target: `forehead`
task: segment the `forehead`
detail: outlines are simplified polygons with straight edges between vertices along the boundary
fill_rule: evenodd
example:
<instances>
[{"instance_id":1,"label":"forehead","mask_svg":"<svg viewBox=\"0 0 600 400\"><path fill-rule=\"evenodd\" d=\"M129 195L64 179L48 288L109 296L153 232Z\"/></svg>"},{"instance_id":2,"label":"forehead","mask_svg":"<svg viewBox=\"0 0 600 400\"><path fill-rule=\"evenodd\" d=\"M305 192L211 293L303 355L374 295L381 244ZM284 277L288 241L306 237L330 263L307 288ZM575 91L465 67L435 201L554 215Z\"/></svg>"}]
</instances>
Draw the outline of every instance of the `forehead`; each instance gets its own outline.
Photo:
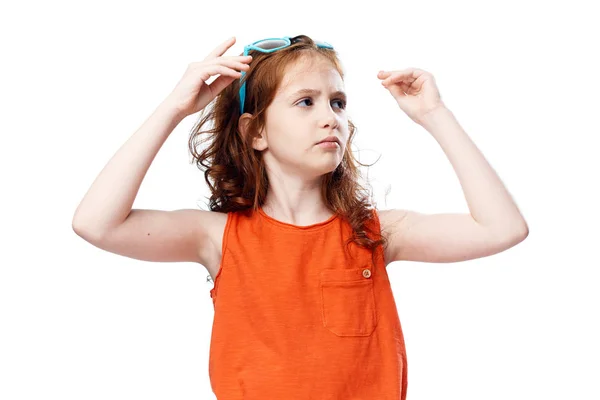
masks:
<instances>
[{"instance_id":1,"label":"forehead","mask_svg":"<svg viewBox=\"0 0 600 400\"><path fill-rule=\"evenodd\" d=\"M311 88L316 89L315 85L324 84L338 90L343 90L344 85L341 76L333 64L328 60L322 57L316 57L304 57L298 60L297 62L287 66L281 83L279 92L285 95L300 89Z\"/></svg>"}]
</instances>

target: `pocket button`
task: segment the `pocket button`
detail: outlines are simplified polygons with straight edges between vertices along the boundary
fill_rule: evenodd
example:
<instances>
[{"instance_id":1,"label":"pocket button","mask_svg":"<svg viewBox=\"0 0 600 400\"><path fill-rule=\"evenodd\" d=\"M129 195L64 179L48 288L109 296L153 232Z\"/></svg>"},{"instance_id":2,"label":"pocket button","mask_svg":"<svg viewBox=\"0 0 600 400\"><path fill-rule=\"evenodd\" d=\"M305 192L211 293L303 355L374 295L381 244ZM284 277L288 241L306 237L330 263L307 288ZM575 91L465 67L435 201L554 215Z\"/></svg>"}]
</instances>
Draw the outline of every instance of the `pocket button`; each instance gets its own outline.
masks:
<instances>
[{"instance_id":1,"label":"pocket button","mask_svg":"<svg viewBox=\"0 0 600 400\"><path fill-rule=\"evenodd\" d=\"M364 269L362 273L365 278L370 278L371 276L371 271L368 269Z\"/></svg>"}]
</instances>

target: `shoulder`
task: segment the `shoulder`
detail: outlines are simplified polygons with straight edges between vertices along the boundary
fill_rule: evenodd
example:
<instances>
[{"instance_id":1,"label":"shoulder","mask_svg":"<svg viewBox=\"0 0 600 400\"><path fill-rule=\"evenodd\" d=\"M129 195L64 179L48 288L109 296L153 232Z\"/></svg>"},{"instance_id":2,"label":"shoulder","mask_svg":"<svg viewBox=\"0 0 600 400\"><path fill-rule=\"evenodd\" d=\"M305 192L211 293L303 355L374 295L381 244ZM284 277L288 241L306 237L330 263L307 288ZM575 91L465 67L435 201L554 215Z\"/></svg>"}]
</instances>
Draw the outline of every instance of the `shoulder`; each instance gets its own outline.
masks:
<instances>
[{"instance_id":1,"label":"shoulder","mask_svg":"<svg viewBox=\"0 0 600 400\"><path fill-rule=\"evenodd\" d=\"M206 228L208 233L210 237L221 237L225 228L229 215L229 213L218 212L212 211L200 211L203 213L202 220L203 224L206 224Z\"/></svg>"},{"instance_id":2,"label":"shoulder","mask_svg":"<svg viewBox=\"0 0 600 400\"><path fill-rule=\"evenodd\" d=\"M379 221L382 233L389 234L394 231L396 231L400 227L402 222L409 216L410 212L409 210L401 209L391 209L383 210L375 209L374 211Z\"/></svg>"},{"instance_id":3,"label":"shoulder","mask_svg":"<svg viewBox=\"0 0 600 400\"><path fill-rule=\"evenodd\" d=\"M396 238L399 236L402 229L411 212L412 211L401 209L393 209L381 210L375 209L375 214L379 221L381 234L385 238L387 243L384 249L384 257L386 266L396 259L398 250L400 243Z\"/></svg>"}]
</instances>

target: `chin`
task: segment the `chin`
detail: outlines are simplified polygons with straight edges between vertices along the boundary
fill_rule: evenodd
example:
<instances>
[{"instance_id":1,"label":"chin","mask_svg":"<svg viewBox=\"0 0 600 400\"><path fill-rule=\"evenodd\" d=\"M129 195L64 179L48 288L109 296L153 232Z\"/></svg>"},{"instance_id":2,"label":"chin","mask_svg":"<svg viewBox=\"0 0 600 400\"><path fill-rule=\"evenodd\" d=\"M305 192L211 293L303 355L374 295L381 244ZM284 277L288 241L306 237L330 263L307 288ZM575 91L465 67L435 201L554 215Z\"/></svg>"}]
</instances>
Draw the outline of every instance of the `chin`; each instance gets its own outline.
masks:
<instances>
[{"instance_id":1,"label":"chin","mask_svg":"<svg viewBox=\"0 0 600 400\"><path fill-rule=\"evenodd\" d=\"M340 162L333 164L333 163L329 165L324 165L320 167L322 168L318 168L318 173L320 176L324 176L325 175L333 172L337 169L341 162Z\"/></svg>"}]
</instances>

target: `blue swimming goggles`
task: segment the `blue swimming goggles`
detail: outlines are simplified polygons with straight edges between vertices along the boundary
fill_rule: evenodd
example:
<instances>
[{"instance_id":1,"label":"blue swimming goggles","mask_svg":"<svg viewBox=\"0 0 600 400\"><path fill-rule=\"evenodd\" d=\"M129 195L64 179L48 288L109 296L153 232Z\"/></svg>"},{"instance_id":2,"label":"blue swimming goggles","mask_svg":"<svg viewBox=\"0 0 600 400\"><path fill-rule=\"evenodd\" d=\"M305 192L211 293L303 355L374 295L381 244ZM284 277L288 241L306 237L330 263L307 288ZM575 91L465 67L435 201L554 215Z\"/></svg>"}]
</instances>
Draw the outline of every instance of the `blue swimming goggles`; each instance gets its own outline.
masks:
<instances>
[{"instance_id":1,"label":"blue swimming goggles","mask_svg":"<svg viewBox=\"0 0 600 400\"><path fill-rule=\"evenodd\" d=\"M254 50L266 53L270 53L289 46L301 40L299 36L291 37L286 36L282 38L270 38L257 41L244 47L244 56L248 56L249 50ZM246 82L244 82L240 88L239 94L240 100L240 114L243 114L244 110L244 106L246 89ZM326 48L333 49L333 46L325 42L314 40L315 44L320 48ZM241 75L240 82L245 75L245 71L241 71L242 77Z\"/></svg>"}]
</instances>

